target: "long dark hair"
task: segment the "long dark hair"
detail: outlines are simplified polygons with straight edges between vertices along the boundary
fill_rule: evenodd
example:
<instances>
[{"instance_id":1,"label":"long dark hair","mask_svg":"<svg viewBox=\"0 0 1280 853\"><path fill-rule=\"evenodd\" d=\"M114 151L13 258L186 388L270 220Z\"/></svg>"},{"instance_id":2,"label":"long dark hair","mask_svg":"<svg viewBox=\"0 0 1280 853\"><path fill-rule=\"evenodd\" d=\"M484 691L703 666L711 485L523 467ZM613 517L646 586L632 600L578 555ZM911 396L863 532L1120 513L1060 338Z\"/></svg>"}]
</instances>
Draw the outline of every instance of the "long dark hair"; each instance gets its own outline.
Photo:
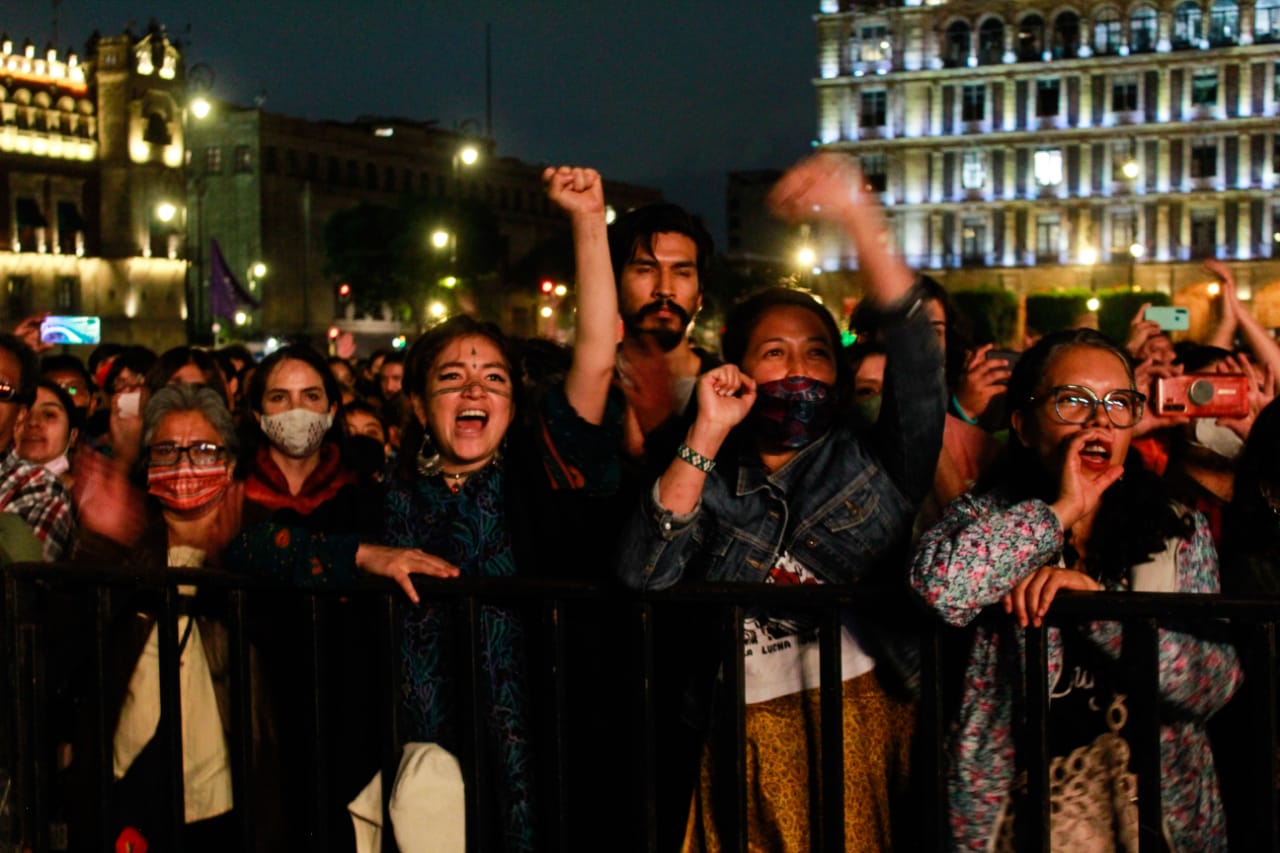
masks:
<instances>
[{"instance_id":1,"label":"long dark hair","mask_svg":"<svg viewBox=\"0 0 1280 853\"><path fill-rule=\"evenodd\" d=\"M1128 585L1130 569L1164 550L1167 538L1188 538L1195 532L1189 513L1177 512L1161 479L1144 467L1139 454L1131 448L1125 459L1123 476L1104 493L1086 546L1088 573L1107 585ZM1024 417L1033 417L1034 400L1052 361L1073 348L1095 348L1113 354L1125 367L1131 389L1134 385L1133 363L1123 349L1108 337L1092 329L1074 329L1047 335L1025 352L1013 370L1007 392L1009 410L1022 412ZM994 467L979 489L1000 489L1015 500L1036 498L1050 502L1056 498L1053 472L1046 471L1036 453L1012 436L1001 461Z\"/></svg>"},{"instance_id":2,"label":"long dark hair","mask_svg":"<svg viewBox=\"0 0 1280 853\"><path fill-rule=\"evenodd\" d=\"M1249 554L1270 548L1280 547L1280 526L1263 491L1264 486L1270 489L1273 499L1280 499L1280 399L1270 403L1260 412L1250 430L1248 439L1237 464L1232 502L1226 517L1223 543L1225 552L1233 554Z\"/></svg>"},{"instance_id":3,"label":"long dark hair","mask_svg":"<svg viewBox=\"0 0 1280 853\"><path fill-rule=\"evenodd\" d=\"M512 343L495 324L480 321L465 315L458 315L430 329L416 340L405 357L404 367L403 390L410 399L424 397L432 364L448 345L459 338L476 336L485 338L497 347L505 362L511 382L512 398L516 418L521 417L523 389L519 362ZM409 480L417 478L417 456L426 435L426 428L415 415L409 418L401 440L401 449L397 459L396 474L400 479Z\"/></svg>"}]
</instances>

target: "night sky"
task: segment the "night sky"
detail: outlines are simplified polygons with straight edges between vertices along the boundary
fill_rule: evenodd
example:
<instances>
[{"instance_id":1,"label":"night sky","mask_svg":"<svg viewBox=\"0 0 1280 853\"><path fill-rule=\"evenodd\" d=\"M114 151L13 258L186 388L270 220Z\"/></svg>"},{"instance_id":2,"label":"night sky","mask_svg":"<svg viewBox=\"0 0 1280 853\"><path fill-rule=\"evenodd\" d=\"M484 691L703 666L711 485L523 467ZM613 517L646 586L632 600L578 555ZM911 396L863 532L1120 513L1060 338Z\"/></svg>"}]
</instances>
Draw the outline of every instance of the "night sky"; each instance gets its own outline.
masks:
<instances>
[{"instance_id":1,"label":"night sky","mask_svg":"<svg viewBox=\"0 0 1280 853\"><path fill-rule=\"evenodd\" d=\"M814 133L814 0L709 0L705 2L635 2L498 0L360 0L233 0L147 3L143 0L60 0L57 48L81 50L90 33L141 32L154 15L186 46L187 64L206 63L215 70L215 96L247 105L261 94L267 111L313 118L351 119L364 113L436 120L445 127L484 120L484 23L492 23L493 129L499 153L535 162L571 162L597 166L609 178L661 187L668 199L687 205L706 217L723 246L725 173L732 170L784 166L807 152ZM29 36L41 49L52 36L53 2L10 0L0 12L0 27L19 43Z\"/></svg>"}]
</instances>

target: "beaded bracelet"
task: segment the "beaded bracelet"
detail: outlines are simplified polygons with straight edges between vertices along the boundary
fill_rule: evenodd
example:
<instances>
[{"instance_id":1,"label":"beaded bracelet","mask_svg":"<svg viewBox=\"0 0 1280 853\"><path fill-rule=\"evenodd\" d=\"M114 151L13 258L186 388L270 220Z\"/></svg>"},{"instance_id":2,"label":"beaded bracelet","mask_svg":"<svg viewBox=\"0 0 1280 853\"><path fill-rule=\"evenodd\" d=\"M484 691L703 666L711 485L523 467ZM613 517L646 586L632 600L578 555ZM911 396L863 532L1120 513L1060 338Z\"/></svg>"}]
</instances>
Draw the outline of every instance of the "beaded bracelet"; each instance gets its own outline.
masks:
<instances>
[{"instance_id":1,"label":"beaded bracelet","mask_svg":"<svg viewBox=\"0 0 1280 853\"><path fill-rule=\"evenodd\" d=\"M686 444L682 443L677 450L677 456L682 460L705 473L710 473L716 466L715 460L704 456L691 448Z\"/></svg>"}]
</instances>

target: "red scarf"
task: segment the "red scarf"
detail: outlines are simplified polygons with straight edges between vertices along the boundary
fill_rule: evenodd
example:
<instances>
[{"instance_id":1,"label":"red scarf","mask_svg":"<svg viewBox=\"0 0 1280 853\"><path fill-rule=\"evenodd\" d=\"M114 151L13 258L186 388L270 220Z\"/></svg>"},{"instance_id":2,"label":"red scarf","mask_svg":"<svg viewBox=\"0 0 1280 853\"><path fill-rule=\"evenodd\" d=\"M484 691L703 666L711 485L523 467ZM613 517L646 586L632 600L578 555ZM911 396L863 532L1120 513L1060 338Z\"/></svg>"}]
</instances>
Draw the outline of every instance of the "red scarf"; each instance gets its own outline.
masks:
<instances>
[{"instance_id":1,"label":"red scarf","mask_svg":"<svg viewBox=\"0 0 1280 853\"><path fill-rule=\"evenodd\" d=\"M308 476L297 495L291 494L286 477L272 457L268 445L259 448L253 467L245 483L245 499L272 511L288 508L307 516L321 505L335 496L342 487L356 482L356 475L342 464L339 448L335 443L325 442L319 452L319 463L314 471Z\"/></svg>"}]
</instances>

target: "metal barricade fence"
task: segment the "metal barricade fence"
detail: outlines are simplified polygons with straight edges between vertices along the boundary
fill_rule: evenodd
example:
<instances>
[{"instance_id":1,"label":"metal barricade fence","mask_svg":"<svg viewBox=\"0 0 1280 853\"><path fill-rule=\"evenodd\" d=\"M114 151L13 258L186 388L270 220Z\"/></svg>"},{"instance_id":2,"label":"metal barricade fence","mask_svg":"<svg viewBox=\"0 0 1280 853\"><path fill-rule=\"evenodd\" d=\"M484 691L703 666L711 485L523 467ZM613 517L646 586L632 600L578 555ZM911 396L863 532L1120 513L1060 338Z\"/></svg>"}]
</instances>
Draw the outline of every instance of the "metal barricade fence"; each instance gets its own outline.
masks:
<instances>
[{"instance_id":1,"label":"metal barricade fence","mask_svg":"<svg viewBox=\"0 0 1280 853\"><path fill-rule=\"evenodd\" d=\"M521 612L528 646L539 775L540 849L668 849L671 837L661 826L683 828L689 801L663 802L666 751L680 685L662 681L673 667L684 677L696 668L674 661L671 638L693 624L692 641L714 649L708 660L721 695L738 699L714 702L711 748L732 784L716 818L726 850L746 851L747 783L742 625L745 607L756 606L815 612L820 625L821 814L811 812L812 850L845 850L840 613L874 614L882 598L859 588L689 584L659 593L635 594L608 583L559 582L525 579L416 579L421 598L449 607L457 652L452 668L459 726L452 744L465 781L467 847L476 851L503 849L490 796L495 768L486 761L481 609L493 605ZM239 849L253 850L264 808L254 797L254 719L261 710L251 688L251 607L265 597L288 599L301 609L307 660L299 662L308 691L302 737L317 746L291 777L306 780L301 824L288 824L289 849L335 850L328 744L351 733L338 730L330 700L339 685L326 684L331 617L341 602L362 601L376 614L372 703L383 784L383 826L390 826L388 805L404 739L400 625L411 604L398 589L377 580L329 588L295 589L218 572L177 570L138 577L100 566L29 564L4 568L3 643L9 688L0 765L11 777L0 810L8 815L7 849L65 850L66 797L80 799L71 849L114 850L116 828L109 821L113 795L112 710L107 697L113 600L123 593L148 595L158 630L161 715L155 738L165 770L163 838L152 849L183 850L184 807L177 626L180 611L218 619L226 627L230 706L228 742ZM1132 720L1142 826L1160 827L1156 629L1230 631L1245 663L1249 724L1260 747L1250 759L1249 848L1276 850L1276 627L1280 601L1165 594L1062 594L1048 617L1052 625L1105 617L1124 623L1124 665L1134 676ZM921 610L911 617L922 652L910 812L912 849L946 850L945 705L959 634ZM1047 737L1048 705L1045 628L1027 630L1028 685L1026 732L1030 831L1048 851L1049 797ZM72 756L91 783L72 794L57 790L59 731L72 675L83 701L70 706L88 746ZM197 585L206 595L195 611L179 596L179 585ZM1162 838L1144 835L1141 850L1161 850ZM382 835L383 850L397 849L390 831Z\"/></svg>"}]
</instances>

